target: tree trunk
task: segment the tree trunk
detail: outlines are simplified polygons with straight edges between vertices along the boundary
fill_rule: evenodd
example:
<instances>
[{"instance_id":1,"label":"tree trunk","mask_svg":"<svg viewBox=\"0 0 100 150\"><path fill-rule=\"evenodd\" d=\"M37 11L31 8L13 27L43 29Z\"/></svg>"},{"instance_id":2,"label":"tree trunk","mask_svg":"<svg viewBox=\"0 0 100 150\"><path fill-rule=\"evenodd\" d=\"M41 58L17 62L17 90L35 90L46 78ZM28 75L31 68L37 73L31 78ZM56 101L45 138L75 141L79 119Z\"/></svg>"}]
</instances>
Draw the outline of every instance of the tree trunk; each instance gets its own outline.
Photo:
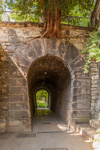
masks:
<instances>
[{"instance_id":1,"label":"tree trunk","mask_svg":"<svg viewBox=\"0 0 100 150\"><path fill-rule=\"evenodd\" d=\"M97 0L96 3L95 7L92 13L90 22L90 26L95 27L99 27L100 25L100 0Z\"/></svg>"},{"instance_id":2,"label":"tree trunk","mask_svg":"<svg viewBox=\"0 0 100 150\"><path fill-rule=\"evenodd\" d=\"M60 38L61 34L61 29L60 20L61 22L60 17L61 15L60 10L57 5L55 5L54 10L53 10L48 7L47 8L44 12L44 17L46 15L45 19L44 20L44 30L43 28L44 33L43 33L42 37L47 37L47 38L51 37ZM51 0L47 0L49 5L50 1L53 1ZM43 0L42 0L42 4L43 4Z\"/></svg>"}]
</instances>

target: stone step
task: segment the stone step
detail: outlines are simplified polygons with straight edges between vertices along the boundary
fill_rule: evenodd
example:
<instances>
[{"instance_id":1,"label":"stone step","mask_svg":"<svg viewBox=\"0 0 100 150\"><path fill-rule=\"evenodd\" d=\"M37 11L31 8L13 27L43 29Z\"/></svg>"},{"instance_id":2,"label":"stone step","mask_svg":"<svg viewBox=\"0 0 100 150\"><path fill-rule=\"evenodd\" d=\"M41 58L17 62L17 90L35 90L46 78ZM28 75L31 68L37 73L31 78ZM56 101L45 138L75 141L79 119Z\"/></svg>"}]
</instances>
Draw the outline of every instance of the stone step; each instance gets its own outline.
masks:
<instances>
[{"instance_id":1,"label":"stone step","mask_svg":"<svg viewBox=\"0 0 100 150\"><path fill-rule=\"evenodd\" d=\"M93 140L96 133L96 129L92 127L88 124L77 124L76 127L76 132L80 133L80 135L81 135L87 139L91 141Z\"/></svg>"},{"instance_id":2,"label":"stone step","mask_svg":"<svg viewBox=\"0 0 100 150\"><path fill-rule=\"evenodd\" d=\"M100 113L97 111L95 114L95 118L99 120L100 120Z\"/></svg>"},{"instance_id":3,"label":"stone step","mask_svg":"<svg viewBox=\"0 0 100 150\"><path fill-rule=\"evenodd\" d=\"M94 120L90 120L90 126L96 129L100 128L100 120L92 119Z\"/></svg>"}]
</instances>

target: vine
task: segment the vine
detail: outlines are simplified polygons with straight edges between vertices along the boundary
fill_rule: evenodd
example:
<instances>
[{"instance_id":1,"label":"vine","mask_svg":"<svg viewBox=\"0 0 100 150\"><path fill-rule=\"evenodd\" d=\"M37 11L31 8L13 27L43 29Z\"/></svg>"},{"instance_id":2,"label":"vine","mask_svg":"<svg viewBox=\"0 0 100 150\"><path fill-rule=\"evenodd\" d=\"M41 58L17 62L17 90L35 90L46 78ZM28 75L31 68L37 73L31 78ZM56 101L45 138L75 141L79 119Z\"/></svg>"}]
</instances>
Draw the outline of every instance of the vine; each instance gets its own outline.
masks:
<instances>
[{"instance_id":1,"label":"vine","mask_svg":"<svg viewBox=\"0 0 100 150\"><path fill-rule=\"evenodd\" d=\"M82 52L82 53L85 57L86 62L84 66L84 73L88 73L89 71L89 65L91 62L93 60L97 62L100 62L100 27L98 28L94 31L89 34L89 38L86 43L86 45Z\"/></svg>"}]
</instances>

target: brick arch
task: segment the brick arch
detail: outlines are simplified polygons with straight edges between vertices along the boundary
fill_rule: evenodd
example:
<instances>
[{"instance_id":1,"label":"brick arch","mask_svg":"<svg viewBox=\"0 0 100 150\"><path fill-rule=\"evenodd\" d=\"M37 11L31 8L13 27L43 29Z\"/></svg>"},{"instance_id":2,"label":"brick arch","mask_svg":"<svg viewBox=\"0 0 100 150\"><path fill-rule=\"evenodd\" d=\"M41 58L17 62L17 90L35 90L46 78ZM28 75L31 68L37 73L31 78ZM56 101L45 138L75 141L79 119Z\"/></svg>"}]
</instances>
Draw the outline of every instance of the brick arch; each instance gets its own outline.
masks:
<instances>
[{"instance_id":1,"label":"brick arch","mask_svg":"<svg viewBox=\"0 0 100 150\"><path fill-rule=\"evenodd\" d=\"M8 126L7 131L14 131L31 130L31 117L29 100L28 95L27 80L27 76L28 70L32 63L33 62L38 59L45 56L46 55L50 55L56 57L57 57L62 60L62 61L68 69L70 73L71 77L71 90L70 97L71 95L70 101L69 103L70 107L68 111L68 121L67 119L68 124L70 124L78 122L87 122L90 118L90 81L89 74L84 74L84 69L83 71L84 65L84 61L80 54L79 50L71 43L69 42L65 42L65 40L51 39L37 39L29 41L27 44L24 45L20 42L16 50L10 55L9 56L9 67L10 71L9 76L9 82L8 86L9 90L9 104L7 126ZM12 48L16 47L16 43L13 43L13 44ZM14 79L11 78L13 77ZM14 110L16 109L17 111Z\"/></svg>"},{"instance_id":2,"label":"brick arch","mask_svg":"<svg viewBox=\"0 0 100 150\"><path fill-rule=\"evenodd\" d=\"M64 60L67 65L71 64L80 54L79 55L79 51L72 43L66 42L66 41L62 39L63 40L56 39L52 39L38 38L40 39L35 39L30 41L26 44L24 44L20 43L21 41L19 43L18 47L11 56L12 59L17 65L22 72L23 75L27 76L27 71L32 62L36 60L36 59L45 55L52 55L60 57L63 61ZM16 46L16 44L14 42L12 46L14 50ZM17 38L16 35L15 37Z\"/></svg>"}]
</instances>

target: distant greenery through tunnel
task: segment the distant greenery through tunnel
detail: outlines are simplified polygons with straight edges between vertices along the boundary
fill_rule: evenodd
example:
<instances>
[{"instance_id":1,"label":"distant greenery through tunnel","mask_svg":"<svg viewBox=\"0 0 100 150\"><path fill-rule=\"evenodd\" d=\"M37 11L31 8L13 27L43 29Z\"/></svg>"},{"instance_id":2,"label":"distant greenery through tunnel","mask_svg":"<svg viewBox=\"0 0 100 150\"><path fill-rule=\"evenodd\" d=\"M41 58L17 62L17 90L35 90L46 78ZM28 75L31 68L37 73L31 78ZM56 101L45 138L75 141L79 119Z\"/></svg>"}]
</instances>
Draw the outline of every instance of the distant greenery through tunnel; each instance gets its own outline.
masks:
<instances>
[{"instance_id":1,"label":"distant greenery through tunnel","mask_svg":"<svg viewBox=\"0 0 100 150\"><path fill-rule=\"evenodd\" d=\"M36 104L37 108L48 108L48 102L49 104L48 97L48 92L46 90L42 89L41 89L37 91L36 94Z\"/></svg>"}]
</instances>

